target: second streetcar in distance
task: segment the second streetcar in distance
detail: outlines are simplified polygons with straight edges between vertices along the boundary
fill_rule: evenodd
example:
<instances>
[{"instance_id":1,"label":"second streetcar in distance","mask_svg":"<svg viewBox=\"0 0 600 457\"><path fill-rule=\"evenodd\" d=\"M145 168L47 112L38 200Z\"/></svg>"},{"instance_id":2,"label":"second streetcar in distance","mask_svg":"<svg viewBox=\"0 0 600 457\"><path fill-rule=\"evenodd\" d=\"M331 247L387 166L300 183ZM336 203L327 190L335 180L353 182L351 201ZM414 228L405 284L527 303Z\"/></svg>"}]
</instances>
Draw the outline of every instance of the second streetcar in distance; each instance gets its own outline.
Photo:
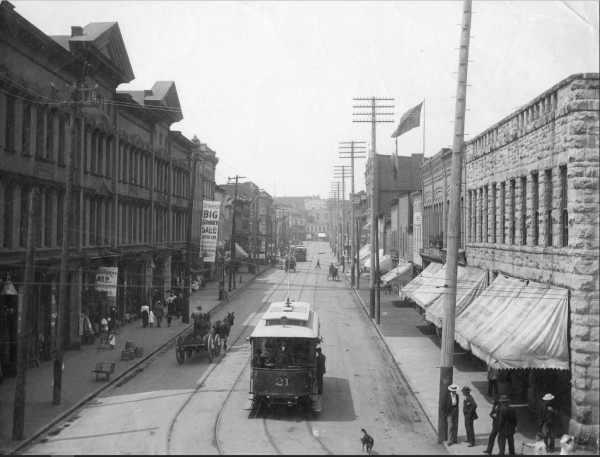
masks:
<instances>
[{"instance_id":1,"label":"second streetcar in distance","mask_svg":"<svg viewBox=\"0 0 600 457\"><path fill-rule=\"evenodd\" d=\"M321 399L317 392L316 363L316 349L321 341L319 318L308 303L294 302L289 300L285 302L273 302L249 338L252 357L250 383L250 394L253 406L263 403L269 407L275 404L283 404L289 406L302 405L315 411L321 411Z\"/></svg>"}]
</instances>

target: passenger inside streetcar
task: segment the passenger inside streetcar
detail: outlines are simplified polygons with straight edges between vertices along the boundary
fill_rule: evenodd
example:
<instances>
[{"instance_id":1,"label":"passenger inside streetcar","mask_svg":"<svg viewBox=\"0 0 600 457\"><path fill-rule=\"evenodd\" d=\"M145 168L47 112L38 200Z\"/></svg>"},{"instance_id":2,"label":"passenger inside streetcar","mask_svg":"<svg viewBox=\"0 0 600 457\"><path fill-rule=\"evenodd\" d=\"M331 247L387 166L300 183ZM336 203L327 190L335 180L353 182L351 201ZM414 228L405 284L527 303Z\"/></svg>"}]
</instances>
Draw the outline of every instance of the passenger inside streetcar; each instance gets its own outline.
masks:
<instances>
[{"instance_id":1,"label":"passenger inside streetcar","mask_svg":"<svg viewBox=\"0 0 600 457\"><path fill-rule=\"evenodd\" d=\"M311 351L311 341L304 338L257 338L254 342L254 348L253 364L255 367L268 368L304 368L314 366L315 362L313 351Z\"/></svg>"}]
</instances>

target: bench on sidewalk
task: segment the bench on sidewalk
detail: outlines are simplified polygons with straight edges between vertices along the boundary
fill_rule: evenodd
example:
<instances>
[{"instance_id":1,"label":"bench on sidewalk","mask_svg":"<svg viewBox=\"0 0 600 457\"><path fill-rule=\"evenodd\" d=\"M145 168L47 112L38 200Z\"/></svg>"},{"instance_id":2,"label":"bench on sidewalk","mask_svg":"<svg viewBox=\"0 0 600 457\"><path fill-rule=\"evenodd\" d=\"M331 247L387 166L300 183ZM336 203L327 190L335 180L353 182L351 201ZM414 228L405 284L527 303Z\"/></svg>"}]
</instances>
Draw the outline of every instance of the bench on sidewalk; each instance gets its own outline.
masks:
<instances>
[{"instance_id":1,"label":"bench on sidewalk","mask_svg":"<svg viewBox=\"0 0 600 457\"><path fill-rule=\"evenodd\" d=\"M91 370L96 373L96 381L99 381L98 377L101 373L105 375L105 379L108 383L110 375L110 374L114 374L115 363L113 363L99 362L98 364L97 362L95 369Z\"/></svg>"}]
</instances>

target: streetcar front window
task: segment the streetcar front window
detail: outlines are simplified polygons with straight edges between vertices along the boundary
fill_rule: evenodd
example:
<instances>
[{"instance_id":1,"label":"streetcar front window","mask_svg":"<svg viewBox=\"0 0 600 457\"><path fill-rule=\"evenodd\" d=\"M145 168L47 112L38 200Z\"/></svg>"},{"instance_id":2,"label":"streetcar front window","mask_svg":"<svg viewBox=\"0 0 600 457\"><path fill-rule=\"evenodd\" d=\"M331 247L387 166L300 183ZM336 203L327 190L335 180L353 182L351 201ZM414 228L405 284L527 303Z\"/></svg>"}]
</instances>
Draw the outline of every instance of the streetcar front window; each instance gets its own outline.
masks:
<instances>
[{"instance_id":1,"label":"streetcar front window","mask_svg":"<svg viewBox=\"0 0 600 457\"><path fill-rule=\"evenodd\" d=\"M315 353L316 343L306 338L253 338L252 343L252 364L254 367L267 368L307 368L314 367L315 363ZM281 357L278 366L278 352L281 353L281 348L284 341L290 356L285 358L284 367L281 366Z\"/></svg>"}]
</instances>

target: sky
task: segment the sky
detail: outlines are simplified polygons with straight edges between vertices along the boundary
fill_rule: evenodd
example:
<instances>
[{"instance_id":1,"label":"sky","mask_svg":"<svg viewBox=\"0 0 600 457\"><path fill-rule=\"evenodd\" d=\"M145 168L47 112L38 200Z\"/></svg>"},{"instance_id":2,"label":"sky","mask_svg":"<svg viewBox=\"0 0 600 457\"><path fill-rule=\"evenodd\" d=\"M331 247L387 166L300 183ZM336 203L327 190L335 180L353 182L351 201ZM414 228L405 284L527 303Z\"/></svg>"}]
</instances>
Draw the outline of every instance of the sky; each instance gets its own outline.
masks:
<instances>
[{"instance_id":1,"label":"sky","mask_svg":"<svg viewBox=\"0 0 600 457\"><path fill-rule=\"evenodd\" d=\"M317 195L327 198L335 180L334 166L350 165L350 159L340 159L340 142L363 141L371 148L371 124L354 122L353 98L376 97L394 99L389 123L377 124L376 152L389 155L396 149L392 135L403 113L425 100L420 126L398 138L398 155L425 153L426 158L452 144L462 2L356 1L312 2L122 1L108 2L12 1L17 12L47 35L69 35L72 26L85 26L92 22L118 22L136 79L118 90L149 90L156 81L175 81L184 119L170 127L191 139L195 135L217 153L220 161L216 173L217 183L226 183L228 178L239 174L275 196ZM472 138L568 76L577 73L599 72L598 2L507 2L473 2L467 93L466 139ZM365 158L355 160L355 191L364 189Z\"/></svg>"}]
</instances>

